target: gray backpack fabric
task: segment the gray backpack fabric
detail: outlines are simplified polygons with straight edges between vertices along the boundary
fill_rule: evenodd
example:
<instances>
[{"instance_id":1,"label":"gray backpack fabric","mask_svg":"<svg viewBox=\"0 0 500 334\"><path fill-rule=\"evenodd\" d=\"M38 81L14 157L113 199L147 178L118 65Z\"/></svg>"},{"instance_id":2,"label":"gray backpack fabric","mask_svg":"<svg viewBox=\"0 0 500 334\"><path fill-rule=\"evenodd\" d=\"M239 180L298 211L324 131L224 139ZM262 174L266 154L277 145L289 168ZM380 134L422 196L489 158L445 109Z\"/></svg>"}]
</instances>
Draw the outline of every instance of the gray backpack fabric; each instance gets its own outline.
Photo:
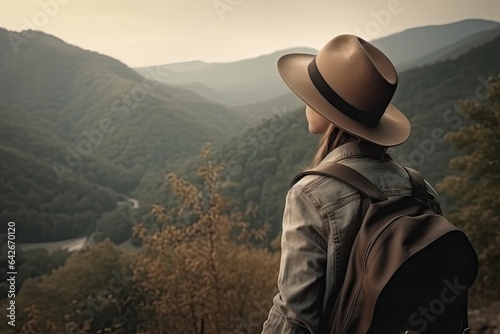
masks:
<instances>
[{"instance_id":1,"label":"gray backpack fabric","mask_svg":"<svg viewBox=\"0 0 500 334\"><path fill-rule=\"evenodd\" d=\"M428 205L429 198L423 177L416 171L406 168L412 184L412 195L389 199L372 183L353 169L339 163L328 163L296 175L292 185L305 175L315 174L335 178L348 184L361 193L368 202L367 209L352 248L342 287L331 314L328 329L323 329L324 333L341 334L382 334L419 333L460 334L468 332L468 290L475 280L478 272L478 260L477 255L466 234L441 215L434 212Z\"/></svg>"}]
</instances>

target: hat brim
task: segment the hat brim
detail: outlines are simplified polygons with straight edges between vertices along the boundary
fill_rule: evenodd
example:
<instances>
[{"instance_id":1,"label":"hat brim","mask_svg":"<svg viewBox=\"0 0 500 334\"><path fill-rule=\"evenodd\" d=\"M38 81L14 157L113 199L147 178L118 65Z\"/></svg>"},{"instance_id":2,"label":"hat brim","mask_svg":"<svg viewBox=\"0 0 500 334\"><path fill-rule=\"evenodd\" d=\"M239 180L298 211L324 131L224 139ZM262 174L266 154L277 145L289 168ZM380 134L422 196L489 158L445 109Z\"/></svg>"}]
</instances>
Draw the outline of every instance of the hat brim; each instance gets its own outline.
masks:
<instances>
[{"instance_id":1,"label":"hat brim","mask_svg":"<svg viewBox=\"0 0 500 334\"><path fill-rule=\"evenodd\" d=\"M402 144L408 139L411 129L410 123L403 113L390 103L376 126L372 127L365 125L350 118L334 107L320 94L310 79L307 68L314 56L309 54L300 54L296 53L286 55L281 57L278 62L278 71L285 82L295 94L313 109L336 126L351 134L373 143L386 147L396 146Z\"/></svg>"}]
</instances>

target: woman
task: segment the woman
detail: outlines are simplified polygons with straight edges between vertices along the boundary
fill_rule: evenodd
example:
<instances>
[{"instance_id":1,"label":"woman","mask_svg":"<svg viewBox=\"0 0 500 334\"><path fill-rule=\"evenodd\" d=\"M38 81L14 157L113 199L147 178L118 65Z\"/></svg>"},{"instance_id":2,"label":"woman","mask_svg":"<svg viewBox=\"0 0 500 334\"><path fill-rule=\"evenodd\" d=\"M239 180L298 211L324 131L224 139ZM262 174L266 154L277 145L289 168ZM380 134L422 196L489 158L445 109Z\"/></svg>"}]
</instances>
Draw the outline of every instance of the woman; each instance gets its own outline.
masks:
<instances>
[{"instance_id":1,"label":"woman","mask_svg":"<svg viewBox=\"0 0 500 334\"><path fill-rule=\"evenodd\" d=\"M341 35L328 42L317 55L291 54L283 56L278 62L278 69L285 82L306 104L306 117L312 134L323 134L318 150L310 167L331 162L337 162L353 168L377 186L389 198L411 194L411 186L407 172L386 154L386 148L399 145L406 141L410 133L410 121L390 102L397 86L397 73L389 59L376 47L353 35ZM343 281L351 247L357 232L356 227L362 219L361 195L351 187L335 179L316 175L308 175L295 184L287 195L283 221L282 254L278 282L279 292L273 300L273 305L263 329L263 333L318 333L329 332L330 315ZM436 204L435 211L440 211L438 195L427 183L427 189Z\"/></svg>"}]
</instances>

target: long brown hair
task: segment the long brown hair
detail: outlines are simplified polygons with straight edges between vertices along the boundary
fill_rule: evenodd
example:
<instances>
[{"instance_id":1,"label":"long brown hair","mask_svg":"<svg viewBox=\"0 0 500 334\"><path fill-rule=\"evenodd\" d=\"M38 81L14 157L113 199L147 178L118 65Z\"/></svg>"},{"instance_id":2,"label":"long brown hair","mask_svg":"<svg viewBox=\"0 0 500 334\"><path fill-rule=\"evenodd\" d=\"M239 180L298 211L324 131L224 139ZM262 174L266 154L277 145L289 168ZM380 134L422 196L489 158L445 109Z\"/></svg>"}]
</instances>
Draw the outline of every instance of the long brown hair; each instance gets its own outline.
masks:
<instances>
[{"instance_id":1,"label":"long brown hair","mask_svg":"<svg viewBox=\"0 0 500 334\"><path fill-rule=\"evenodd\" d=\"M390 155L384 154L387 152L387 148L368 142L348 133L331 123L327 129L322 135L318 142L318 147L314 156L312 160L306 168L309 169L317 167L324 158L334 149L345 143L352 141L356 141L367 150L378 152L381 152L381 159L384 159L384 157L390 157Z\"/></svg>"},{"instance_id":2,"label":"long brown hair","mask_svg":"<svg viewBox=\"0 0 500 334\"><path fill-rule=\"evenodd\" d=\"M318 142L318 147L314 156L311 162L309 163L308 168L313 168L319 165L320 162L335 148L349 141L357 140L360 141L360 139L347 133L333 124L331 123L326 130L322 135Z\"/></svg>"}]
</instances>

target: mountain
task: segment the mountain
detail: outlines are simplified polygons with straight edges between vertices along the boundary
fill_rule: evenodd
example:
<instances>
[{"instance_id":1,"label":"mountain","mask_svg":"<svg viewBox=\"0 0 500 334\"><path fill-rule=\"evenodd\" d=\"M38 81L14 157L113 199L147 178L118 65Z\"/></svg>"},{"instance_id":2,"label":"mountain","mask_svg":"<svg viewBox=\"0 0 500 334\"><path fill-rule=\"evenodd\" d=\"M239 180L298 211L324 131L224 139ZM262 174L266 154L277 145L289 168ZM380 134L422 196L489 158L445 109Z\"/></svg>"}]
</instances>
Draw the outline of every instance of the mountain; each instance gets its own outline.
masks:
<instances>
[{"instance_id":1,"label":"mountain","mask_svg":"<svg viewBox=\"0 0 500 334\"><path fill-rule=\"evenodd\" d=\"M202 83L218 89L225 88L230 88L235 82L242 83L253 81L269 74L261 69L275 69L277 59L285 54L294 52L301 53L313 53L317 51L309 48L292 48L275 52L271 54L243 60L239 61L224 63L206 63L199 61L169 64L156 66L165 75L163 78L165 82L172 84L180 84L196 82ZM134 69L142 74L147 73L148 66L141 68Z\"/></svg>"},{"instance_id":2,"label":"mountain","mask_svg":"<svg viewBox=\"0 0 500 334\"><path fill-rule=\"evenodd\" d=\"M258 104L275 98L288 92L288 88L283 84L276 69L276 63L279 57L285 54L294 52L316 54L317 50L306 48L293 48L250 59L227 63L207 63L199 61L161 65L157 67L165 74L161 79L162 82L187 88L212 101L232 107L238 107L247 106L253 103ZM462 54L473 46L478 46L491 39L475 34L500 27L500 22L481 20L465 20L449 24L420 27L406 30L383 38L373 40L372 43L387 53L397 68L401 71L420 65L428 63L428 61L422 62L422 57L431 57L428 59L446 59L443 48L450 47L452 51ZM134 69L144 75L150 67ZM468 39L462 44L454 44L463 39Z\"/></svg>"},{"instance_id":3,"label":"mountain","mask_svg":"<svg viewBox=\"0 0 500 334\"><path fill-rule=\"evenodd\" d=\"M77 48L51 36L39 32L16 54L5 37L0 42L0 77L10 79L0 81L1 102L6 108L3 113L16 113L25 121L42 125L46 132L72 143L73 149L77 151L82 141L94 142L87 155L99 157L127 170L137 167L143 169L145 164L152 166L162 166L168 160L188 156L197 150L200 145L208 141L220 142L240 132L245 126L244 119L223 106L213 103L186 89L164 85L143 77L120 62L109 57ZM149 72L149 78L164 75L161 71ZM61 147L62 152L68 151L65 147ZM9 32L2 30L3 36Z\"/></svg>"},{"instance_id":4,"label":"mountain","mask_svg":"<svg viewBox=\"0 0 500 334\"><path fill-rule=\"evenodd\" d=\"M274 98L264 101L241 106L235 106L230 108L235 111L235 112L245 116L250 121L256 125L269 118L275 115L281 115L287 112L304 106L304 102L294 94L290 92L284 94Z\"/></svg>"},{"instance_id":5,"label":"mountain","mask_svg":"<svg viewBox=\"0 0 500 334\"><path fill-rule=\"evenodd\" d=\"M80 179L68 178L64 183L54 182L54 173L50 165L32 157L29 153L7 147L2 143L0 147L1 162L0 167L0 189L2 193L0 200L0 218L6 222L13 221L16 225L16 242L34 242L60 240L84 235L92 232L95 222L103 212L113 210L116 206L117 196L112 192Z\"/></svg>"},{"instance_id":6,"label":"mountain","mask_svg":"<svg viewBox=\"0 0 500 334\"><path fill-rule=\"evenodd\" d=\"M389 150L393 158L405 165L418 169L434 185L449 173L448 162L455 154L443 137L445 133L468 123L456 109L457 100L467 98L482 99L486 91L484 83L488 76L500 73L500 35L493 40L473 49L455 59L451 59L403 72L399 77L400 81L393 101L396 106L403 111L412 123L412 132L410 138L404 145ZM272 225L271 239L279 232L285 197L290 181L296 173L300 171L312 157L315 147L316 137L308 133L304 110L300 109L280 115L269 115L265 121L222 146L214 149L212 156L213 161L226 165L227 169L221 178L228 187L225 194L229 197L241 202L243 207L250 205L258 206L259 210L251 224L259 226L268 221ZM174 205L169 189L163 183L160 175L151 175L143 180L137 191L140 200L145 204L154 199L168 205ZM180 175L194 181L194 172L201 162L192 157L170 170L177 170ZM444 211L449 212L453 207L453 203L442 197Z\"/></svg>"},{"instance_id":7,"label":"mountain","mask_svg":"<svg viewBox=\"0 0 500 334\"><path fill-rule=\"evenodd\" d=\"M443 48L433 52L415 61L408 63L404 63L400 65L400 69L410 69L414 67L426 65L430 65L439 61L450 59L454 59L466 53L473 48L478 47L494 39L500 35L500 26L495 28L479 32L471 35Z\"/></svg>"},{"instance_id":8,"label":"mountain","mask_svg":"<svg viewBox=\"0 0 500 334\"><path fill-rule=\"evenodd\" d=\"M286 87L282 82L276 69L276 62L282 55L295 52L300 53L314 53L318 51L310 48L294 48L275 52L271 54L229 63L204 63L199 61L161 65L154 67L162 72L161 82L177 85L191 89L202 96L215 102L231 106L238 105L246 105L252 102L261 102L278 96L287 93ZM139 74L146 74L151 67L135 68Z\"/></svg>"},{"instance_id":9,"label":"mountain","mask_svg":"<svg viewBox=\"0 0 500 334\"><path fill-rule=\"evenodd\" d=\"M53 240L81 235L104 212L116 209L116 199L122 195L131 195L145 173L150 170L162 170L166 163L192 155L206 142L222 143L232 136L241 133L248 126L245 118L221 105L213 103L188 90L163 84L154 79L164 75L160 70L150 70L147 79L115 59L70 45L59 39L41 32L27 31L20 33L0 29L0 151L10 160L3 160L0 168L2 197L0 213L1 220L16 219L23 236L32 241ZM83 228L73 229L74 221L86 221ZM51 227L54 221L60 221L57 234ZM81 213L86 216L75 218L76 213ZM66 221L67 231L60 229Z\"/></svg>"},{"instance_id":10,"label":"mountain","mask_svg":"<svg viewBox=\"0 0 500 334\"><path fill-rule=\"evenodd\" d=\"M212 63L208 63L201 61L186 61L188 62L171 63L173 64L164 65L168 70L176 72L191 72L195 71L206 70L215 66L217 66L217 64ZM139 67L139 72L142 71Z\"/></svg>"},{"instance_id":11,"label":"mountain","mask_svg":"<svg viewBox=\"0 0 500 334\"><path fill-rule=\"evenodd\" d=\"M231 161L244 188L233 188L232 197L242 196L247 202L251 199L265 207L263 213L275 220L276 203L282 194L288 177L296 170L292 167L309 159L313 139L296 131L304 125L303 109L287 116L289 110L303 104L287 91L277 94L285 86L277 76L275 61L282 53L315 51L304 49L287 50L258 58L227 64L210 64L199 62L182 63L171 66L144 69L141 75L120 62L104 55L78 48L50 35L31 31L17 33L0 30L0 87L0 151L5 158L0 165L1 220L18 220L20 233L29 241L56 240L92 232L103 213L117 210L116 201L122 197L139 197L141 210L134 210L134 216L138 217L149 210L149 203L166 198L156 180L162 179L163 172L180 165L187 171L198 166L191 157L208 141L223 149L214 153L219 161ZM429 138L430 124L437 124L435 129L447 129L465 120L447 112L457 99L474 94L482 79L498 70L498 38L481 44L473 44L485 35L466 36L469 51L459 57L401 73L396 104L410 116L414 124L412 136L408 144L397 151L398 156L423 168L431 181L436 181L445 173L447 160L452 153L446 144L436 144L432 155L434 169L429 167L429 156L422 152L422 142ZM211 94L232 92L234 96L241 95L240 105L230 108L211 101L178 85L197 86ZM197 78L200 73L222 79L219 88L203 83L188 82L169 85L158 82L171 78ZM234 85L223 81L232 77L245 79ZM266 119L259 127L246 131L250 125L260 122ZM261 101L247 102L255 96L260 97ZM24 42L13 46L13 38ZM423 163L416 159L423 154ZM267 153L269 145L276 147Z\"/></svg>"},{"instance_id":12,"label":"mountain","mask_svg":"<svg viewBox=\"0 0 500 334\"><path fill-rule=\"evenodd\" d=\"M212 88L204 84L197 82L179 84L178 86L192 91L215 103L225 104L232 110L242 105L247 105L255 103L259 104L266 98L272 99L277 95L285 93L283 89L275 78L266 78L262 80L258 79L257 80L233 86L224 90Z\"/></svg>"},{"instance_id":13,"label":"mountain","mask_svg":"<svg viewBox=\"0 0 500 334\"><path fill-rule=\"evenodd\" d=\"M382 38L370 41L387 54L398 70L406 70L416 66L420 59L455 43L476 33L500 27L500 22L474 19L470 19L443 25L435 25L413 28Z\"/></svg>"}]
</instances>

